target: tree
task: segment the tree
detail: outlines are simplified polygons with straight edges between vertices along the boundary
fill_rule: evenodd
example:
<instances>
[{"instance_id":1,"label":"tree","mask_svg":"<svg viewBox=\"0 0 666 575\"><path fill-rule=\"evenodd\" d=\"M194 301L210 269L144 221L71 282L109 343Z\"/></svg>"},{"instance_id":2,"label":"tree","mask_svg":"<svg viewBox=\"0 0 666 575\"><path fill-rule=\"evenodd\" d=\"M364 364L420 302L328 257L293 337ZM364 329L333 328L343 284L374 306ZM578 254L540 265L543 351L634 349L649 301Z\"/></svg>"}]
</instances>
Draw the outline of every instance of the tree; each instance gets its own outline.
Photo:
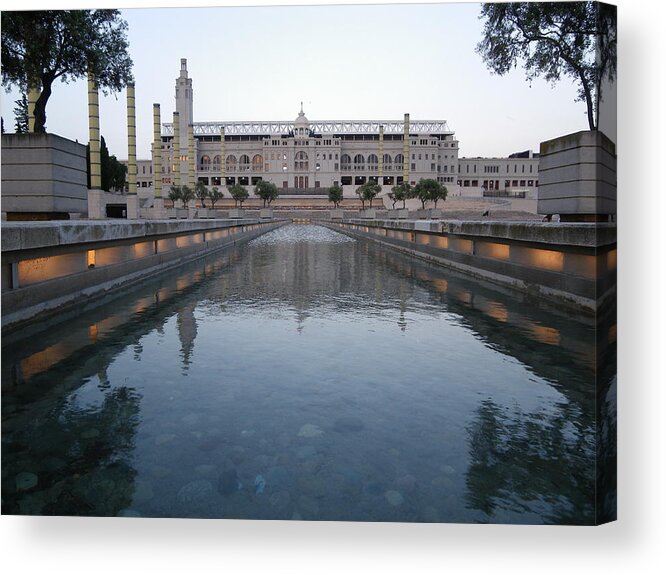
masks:
<instances>
[{"instance_id":1,"label":"tree","mask_svg":"<svg viewBox=\"0 0 666 575\"><path fill-rule=\"evenodd\" d=\"M195 185L194 194L201 202L202 207L205 208L205 200L209 195L207 187L202 181L197 181Z\"/></svg>"},{"instance_id":2,"label":"tree","mask_svg":"<svg viewBox=\"0 0 666 575\"><path fill-rule=\"evenodd\" d=\"M586 102L589 130L597 130L598 108L601 97L601 82L605 79L613 83L616 73L617 10L615 6L590 1L586 2L538 2L486 3L482 5L481 18L485 18L483 39L477 46L477 50L490 70L499 75L505 75L521 61L529 82L542 75L548 82L555 83L562 75L574 78L578 85L577 101Z\"/></svg>"},{"instance_id":3,"label":"tree","mask_svg":"<svg viewBox=\"0 0 666 575\"><path fill-rule=\"evenodd\" d=\"M365 201L369 201L371 209L373 200L381 190L381 186L377 183L371 180L364 184L359 187L356 192L359 196L362 202L363 209L365 209Z\"/></svg>"},{"instance_id":4,"label":"tree","mask_svg":"<svg viewBox=\"0 0 666 575\"><path fill-rule=\"evenodd\" d=\"M214 210L215 204L216 202L223 197L223 193L220 191L218 187L213 187L210 192L209 197L211 202L211 206Z\"/></svg>"},{"instance_id":5,"label":"tree","mask_svg":"<svg viewBox=\"0 0 666 575\"><path fill-rule=\"evenodd\" d=\"M424 179L422 178L413 189L413 196L419 199L422 204L422 209L425 209L425 201L433 201L436 209L438 200L445 200L448 193L448 191L445 186L433 179Z\"/></svg>"},{"instance_id":6,"label":"tree","mask_svg":"<svg viewBox=\"0 0 666 575\"><path fill-rule=\"evenodd\" d=\"M393 203L393 207L395 210L395 205L398 201L402 201L404 210L405 206L405 202L410 196L412 189L408 182L403 182L392 187L391 191L388 196Z\"/></svg>"},{"instance_id":7,"label":"tree","mask_svg":"<svg viewBox=\"0 0 666 575\"><path fill-rule=\"evenodd\" d=\"M267 202L269 206L271 202L278 197L278 190L275 184L264 180L260 180L256 185L254 190L254 194L260 197L263 201L264 208Z\"/></svg>"},{"instance_id":8,"label":"tree","mask_svg":"<svg viewBox=\"0 0 666 575\"><path fill-rule=\"evenodd\" d=\"M15 119L15 133L20 134L28 133L29 129L29 118L27 97L25 93L24 93L21 99L15 101L16 105L14 109Z\"/></svg>"},{"instance_id":9,"label":"tree","mask_svg":"<svg viewBox=\"0 0 666 575\"><path fill-rule=\"evenodd\" d=\"M110 189L120 191L124 191L126 182L127 168L124 164L117 160L116 155L111 155L108 160L109 182Z\"/></svg>"},{"instance_id":10,"label":"tree","mask_svg":"<svg viewBox=\"0 0 666 575\"><path fill-rule=\"evenodd\" d=\"M246 188L240 184L235 184L227 188L235 202L235 206L238 207L238 203L242 207L243 202L250 196Z\"/></svg>"},{"instance_id":11,"label":"tree","mask_svg":"<svg viewBox=\"0 0 666 575\"><path fill-rule=\"evenodd\" d=\"M100 167L101 189L108 191L112 189L121 191L125 188L127 169L125 165L118 161L115 155L110 155L103 135L100 138ZM89 143L86 147L87 175L87 185L90 189L90 154Z\"/></svg>"},{"instance_id":12,"label":"tree","mask_svg":"<svg viewBox=\"0 0 666 575\"><path fill-rule=\"evenodd\" d=\"M180 198L184 208L187 208L189 201L193 200L195 196L194 190L186 185L181 186Z\"/></svg>"},{"instance_id":13,"label":"tree","mask_svg":"<svg viewBox=\"0 0 666 575\"><path fill-rule=\"evenodd\" d=\"M127 51L129 45L126 37L127 23L121 19L119 10L43 10L39 11L2 11L1 17L2 37L1 43L2 81L4 87L17 86L26 92L31 85L40 90L35 106L35 132L41 133L46 131L46 106L52 92L52 85L58 79L65 83L86 76L90 69L103 93L119 91L132 81L132 61Z\"/></svg>"},{"instance_id":14,"label":"tree","mask_svg":"<svg viewBox=\"0 0 666 575\"><path fill-rule=\"evenodd\" d=\"M334 203L335 208L337 209L339 205L343 200L343 189L338 185L334 185L328 189L328 201Z\"/></svg>"},{"instance_id":15,"label":"tree","mask_svg":"<svg viewBox=\"0 0 666 575\"><path fill-rule=\"evenodd\" d=\"M169 198L172 202L172 207L175 208L175 202L181 199L181 188L178 186L172 185L169 192L168 196Z\"/></svg>"}]
</instances>

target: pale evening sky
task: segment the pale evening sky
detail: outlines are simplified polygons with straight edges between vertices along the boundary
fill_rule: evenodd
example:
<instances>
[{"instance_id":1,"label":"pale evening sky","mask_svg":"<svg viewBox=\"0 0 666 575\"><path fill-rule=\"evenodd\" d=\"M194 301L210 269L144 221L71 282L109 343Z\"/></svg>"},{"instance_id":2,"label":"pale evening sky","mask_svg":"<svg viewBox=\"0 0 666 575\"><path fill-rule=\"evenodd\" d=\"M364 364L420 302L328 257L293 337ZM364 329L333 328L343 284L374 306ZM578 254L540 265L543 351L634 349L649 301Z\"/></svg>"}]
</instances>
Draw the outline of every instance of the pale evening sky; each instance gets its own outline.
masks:
<instances>
[{"instance_id":1,"label":"pale evening sky","mask_svg":"<svg viewBox=\"0 0 666 575\"><path fill-rule=\"evenodd\" d=\"M242 6L187 8L122 8L125 2L116 2L129 26L128 34L136 84L137 122L137 158L149 158L152 135L152 103L161 103L162 122L170 122L175 108L174 86L182 58L187 58L189 74L194 84L194 122L232 120L294 120L303 100L305 113L312 120L400 120L407 111L413 120L446 120L460 141L461 156L501 156L528 149L538 151L540 141L587 128L584 104L575 101L575 86L566 78L553 87L540 78L528 84L520 67L503 78L490 73L474 49L481 38L480 4L474 3L393 3L356 5ZM87 95L85 78L69 84L56 83L47 107L47 131L82 142L87 142ZM127 156L125 91L100 98L100 127L111 153L124 160ZM20 97L18 91L2 92L2 114L7 132L14 131L14 101ZM97 7L88 1L78 7Z\"/></svg>"}]
</instances>

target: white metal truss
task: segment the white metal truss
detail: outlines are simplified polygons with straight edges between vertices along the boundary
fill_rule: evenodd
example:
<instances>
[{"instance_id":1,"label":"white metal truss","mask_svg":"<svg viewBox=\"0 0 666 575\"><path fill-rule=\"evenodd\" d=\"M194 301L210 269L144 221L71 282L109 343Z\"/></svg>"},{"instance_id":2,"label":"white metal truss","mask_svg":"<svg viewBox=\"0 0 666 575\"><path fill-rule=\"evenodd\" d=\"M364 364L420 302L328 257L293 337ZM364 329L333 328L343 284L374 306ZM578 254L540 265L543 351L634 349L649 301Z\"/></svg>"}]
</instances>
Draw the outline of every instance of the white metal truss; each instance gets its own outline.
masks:
<instances>
[{"instance_id":1,"label":"white metal truss","mask_svg":"<svg viewBox=\"0 0 666 575\"><path fill-rule=\"evenodd\" d=\"M220 135L221 128L225 128L225 135L267 135L267 136L288 134L295 129L294 121L257 121L251 122L231 121L229 122L198 122L193 124L194 135ZM383 126L385 134L403 134L405 122L390 120L385 121L377 120L367 121L309 121L309 128L316 134L344 135L351 134L378 134L380 126ZM420 134L424 135L437 134L451 135L455 132L450 130L446 121L440 120L427 120L423 121L410 121L409 128L410 134ZM163 123L162 136L173 136L173 123Z\"/></svg>"}]
</instances>

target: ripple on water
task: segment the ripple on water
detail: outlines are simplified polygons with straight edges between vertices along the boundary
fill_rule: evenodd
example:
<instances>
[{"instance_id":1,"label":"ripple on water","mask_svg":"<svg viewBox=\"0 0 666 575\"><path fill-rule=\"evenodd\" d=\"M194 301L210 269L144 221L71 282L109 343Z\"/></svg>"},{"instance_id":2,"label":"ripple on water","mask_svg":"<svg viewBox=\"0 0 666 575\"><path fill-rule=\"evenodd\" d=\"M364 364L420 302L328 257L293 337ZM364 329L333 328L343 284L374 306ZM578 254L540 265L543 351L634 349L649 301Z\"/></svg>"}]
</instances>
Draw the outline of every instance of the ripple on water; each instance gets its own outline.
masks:
<instances>
[{"instance_id":1,"label":"ripple on water","mask_svg":"<svg viewBox=\"0 0 666 575\"><path fill-rule=\"evenodd\" d=\"M310 243L352 243L356 241L354 239L319 225L297 224L291 224L276 229L250 241L248 246L280 245L303 242Z\"/></svg>"}]
</instances>

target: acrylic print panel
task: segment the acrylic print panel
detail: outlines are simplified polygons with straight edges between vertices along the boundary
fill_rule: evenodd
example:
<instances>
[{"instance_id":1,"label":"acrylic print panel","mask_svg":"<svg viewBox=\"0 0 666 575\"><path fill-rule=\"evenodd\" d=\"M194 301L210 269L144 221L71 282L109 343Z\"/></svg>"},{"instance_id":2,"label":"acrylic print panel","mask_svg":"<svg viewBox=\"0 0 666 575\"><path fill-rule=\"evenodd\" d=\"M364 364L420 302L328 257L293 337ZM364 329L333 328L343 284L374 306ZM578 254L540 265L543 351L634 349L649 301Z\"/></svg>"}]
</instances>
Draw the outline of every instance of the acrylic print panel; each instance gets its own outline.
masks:
<instances>
[{"instance_id":1,"label":"acrylic print panel","mask_svg":"<svg viewBox=\"0 0 666 575\"><path fill-rule=\"evenodd\" d=\"M594 525L615 519L616 272L614 11L599 3L558 4L553 19L593 23L599 33L583 39L588 79L608 56L602 88L563 75L553 88L543 79L554 69L507 66L499 40L509 36L500 7L466 4L122 9L135 89L136 165L127 121L131 98L101 96L99 123L107 147L137 178L111 191L93 190L82 213L49 211L44 201L21 205L9 183L10 157L36 134L3 134L3 201L2 484L3 514L330 521ZM69 85L56 84L46 108L47 128L73 145L89 139L97 107L89 106L84 75ZM177 44L178 59L154 35L171 28L199 29L201 42ZM385 42L378 58L376 39L360 33L370 20L383 30L405 27L411 42ZM517 4L515 15L536 27L542 14L536 4ZM20 14L3 12L3 46L21 26ZM232 55L243 45L243 58L229 56L221 69L210 64L221 43ZM77 115L63 106L63 95L84 96ZM259 49L242 38L249 25L264 41ZM277 21L314 35L285 34ZM212 203L213 188L224 194Z\"/></svg>"}]
</instances>

